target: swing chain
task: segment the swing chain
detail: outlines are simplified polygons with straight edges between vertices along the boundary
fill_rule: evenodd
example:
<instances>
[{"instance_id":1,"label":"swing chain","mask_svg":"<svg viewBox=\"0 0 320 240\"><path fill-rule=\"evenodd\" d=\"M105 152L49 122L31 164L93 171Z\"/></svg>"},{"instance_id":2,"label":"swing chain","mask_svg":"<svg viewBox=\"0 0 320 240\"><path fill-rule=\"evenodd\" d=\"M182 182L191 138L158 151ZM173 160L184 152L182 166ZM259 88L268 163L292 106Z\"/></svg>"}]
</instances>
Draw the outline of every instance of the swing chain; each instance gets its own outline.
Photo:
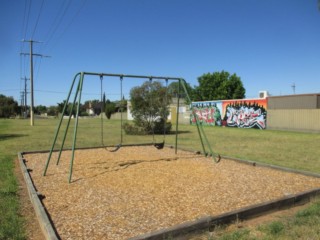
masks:
<instances>
[{"instance_id":1,"label":"swing chain","mask_svg":"<svg viewBox=\"0 0 320 240\"><path fill-rule=\"evenodd\" d=\"M103 93L102 95L103 87L103 76L101 73L100 78L100 87L101 103L101 107L100 111L101 111L100 115L101 123L101 143L103 147L104 145L104 134L103 131L104 133L103 129L104 131L103 124L103 115L102 117L103 109Z\"/></svg>"}]
</instances>

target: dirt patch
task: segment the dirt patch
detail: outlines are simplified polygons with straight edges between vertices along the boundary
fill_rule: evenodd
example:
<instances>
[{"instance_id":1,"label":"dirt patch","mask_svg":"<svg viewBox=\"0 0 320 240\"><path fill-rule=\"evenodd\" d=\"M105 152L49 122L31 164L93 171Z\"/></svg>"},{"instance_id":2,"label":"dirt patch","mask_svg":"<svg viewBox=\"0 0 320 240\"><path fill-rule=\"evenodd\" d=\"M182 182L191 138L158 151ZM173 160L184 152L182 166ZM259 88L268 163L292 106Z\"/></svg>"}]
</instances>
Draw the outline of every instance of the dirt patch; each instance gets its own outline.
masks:
<instances>
[{"instance_id":1,"label":"dirt patch","mask_svg":"<svg viewBox=\"0 0 320 240\"><path fill-rule=\"evenodd\" d=\"M38 191L45 195L43 202L49 213L59 234L62 239L124 239L200 218L209 215L213 216L252 205L281 198L285 196L313 189L320 187L320 179L292 173L238 163L234 161L222 159L220 163L216 165L211 159L180 150L176 156L173 149L166 148L160 151L153 147L124 147L115 152L110 152L103 149L77 150L75 154L72 183L68 183L69 166L71 155L70 151L63 152L59 165L55 166L58 153L54 153L46 177L42 176L48 153L28 154L24 155L32 178Z\"/></svg>"},{"instance_id":2,"label":"dirt patch","mask_svg":"<svg viewBox=\"0 0 320 240\"><path fill-rule=\"evenodd\" d=\"M38 240L42 240L44 239L44 235L43 235L37 218L32 204L30 199L29 196L26 184L23 176L21 170L18 159L16 159L15 162L15 174L17 179L18 185L18 193L20 204L20 214L24 217L25 221L24 224L24 228L26 231L26 235L27 239Z\"/></svg>"}]
</instances>

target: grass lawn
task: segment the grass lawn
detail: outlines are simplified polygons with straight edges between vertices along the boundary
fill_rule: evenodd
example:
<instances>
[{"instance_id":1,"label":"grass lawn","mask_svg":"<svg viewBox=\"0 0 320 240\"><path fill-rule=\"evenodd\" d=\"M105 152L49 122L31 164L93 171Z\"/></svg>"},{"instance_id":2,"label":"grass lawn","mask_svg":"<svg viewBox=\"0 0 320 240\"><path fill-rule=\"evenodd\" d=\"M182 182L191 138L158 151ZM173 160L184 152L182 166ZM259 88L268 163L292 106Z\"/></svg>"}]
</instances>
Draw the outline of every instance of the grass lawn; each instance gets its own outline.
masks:
<instances>
[{"instance_id":1,"label":"grass lawn","mask_svg":"<svg viewBox=\"0 0 320 240\"><path fill-rule=\"evenodd\" d=\"M214 152L222 155L282 166L311 172L320 173L320 134L264 130L211 127L204 127ZM19 203L17 193L17 181L14 175L14 161L19 151L50 150L58 120L59 119L35 119L35 126L31 127L29 120L16 120L0 119L0 239L24 239L23 218L19 216ZM97 146L101 144L101 124L99 119L80 119L77 140L77 147L92 146ZM202 150L195 126L185 125L179 125L178 147L193 150ZM103 128L103 140L106 145L120 143L121 130L120 121L112 120L105 120ZM126 136L123 132L123 143L134 143L153 142L152 136ZM279 226L275 226L281 234L295 228L293 223L284 221ZM302 221L301 226L319 226L319 216L310 214L311 221ZM70 147L73 134L73 125L71 125L67 136L66 147ZM175 145L175 134L165 135L166 144ZM154 139L159 143L165 138L158 134ZM318 239L320 235L319 230L313 232L310 238L316 235ZM319 201L311 205L319 210ZM57 142L57 148L61 142L60 136ZM61 129L65 130L65 122ZM269 235L272 240L272 230ZM248 239L244 238L231 238L233 239Z\"/></svg>"}]
</instances>

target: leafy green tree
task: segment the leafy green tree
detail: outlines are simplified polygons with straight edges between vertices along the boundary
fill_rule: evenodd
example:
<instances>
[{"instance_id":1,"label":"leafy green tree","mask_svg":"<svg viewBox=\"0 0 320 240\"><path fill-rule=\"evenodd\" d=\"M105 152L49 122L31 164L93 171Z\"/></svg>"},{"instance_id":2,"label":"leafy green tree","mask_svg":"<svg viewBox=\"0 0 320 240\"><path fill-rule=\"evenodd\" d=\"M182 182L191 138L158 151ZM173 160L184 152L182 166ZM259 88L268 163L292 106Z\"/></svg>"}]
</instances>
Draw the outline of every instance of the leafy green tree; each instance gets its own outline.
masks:
<instances>
[{"instance_id":1,"label":"leafy green tree","mask_svg":"<svg viewBox=\"0 0 320 240\"><path fill-rule=\"evenodd\" d=\"M179 82L177 81L173 81L175 82L171 82L168 87L168 91L172 96L176 98L178 97L178 93L180 92L180 96L181 98L185 98L187 101L187 97L185 92L182 86L181 85L179 90ZM190 99L193 101L194 95L194 90L190 85L190 84L185 82L185 86Z\"/></svg>"},{"instance_id":2,"label":"leafy green tree","mask_svg":"<svg viewBox=\"0 0 320 240\"><path fill-rule=\"evenodd\" d=\"M245 96L245 89L241 80L236 74L231 75L225 71L217 72L204 74L198 78L199 86L195 90L195 100L202 101L216 100L235 99L243 99Z\"/></svg>"},{"instance_id":3,"label":"leafy green tree","mask_svg":"<svg viewBox=\"0 0 320 240\"><path fill-rule=\"evenodd\" d=\"M127 100L123 97L121 101L119 101L119 103L115 105L118 105L118 112L126 112L127 110Z\"/></svg>"},{"instance_id":4,"label":"leafy green tree","mask_svg":"<svg viewBox=\"0 0 320 240\"><path fill-rule=\"evenodd\" d=\"M18 103L12 98L14 97L8 97L4 95L0 94L0 117L3 118L9 118L9 117L17 115L19 110Z\"/></svg>"},{"instance_id":5,"label":"leafy green tree","mask_svg":"<svg viewBox=\"0 0 320 240\"><path fill-rule=\"evenodd\" d=\"M65 111L65 114L63 115L69 115L71 111L72 111L72 115L74 115L75 117L77 109L77 104L76 102L74 106L72 110L72 107L72 103L69 102ZM59 113L62 113L64 106L66 102L66 100L62 101L64 102L58 103L58 104L57 108ZM80 107L81 109L81 106Z\"/></svg>"},{"instance_id":6,"label":"leafy green tree","mask_svg":"<svg viewBox=\"0 0 320 240\"><path fill-rule=\"evenodd\" d=\"M91 100L91 105L95 114L98 115L100 115L101 111L102 108L103 110L103 106L100 104L104 104L100 102L102 101L100 100Z\"/></svg>"},{"instance_id":7,"label":"leafy green tree","mask_svg":"<svg viewBox=\"0 0 320 240\"><path fill-rule=\"evenodd\" d=\"M49 116L58 116L59 112L58 107L56 106L49 106L47 110L48 117Z\"/></svg>"},{"instance_id":8,"label":"leafy green tree","mask_svg":"<svg viewBox=\"0 0 320 240\"><path fill-rule=\"evenodd\" d=\"M116 105L113 101L112 103L109 99L105 101L105 114L108 119L110 119L113 112L114 114L116 111Z\"/></svg>"},{"instance_id":9,"label":"leafy green tree","mask_svg":"<svg viewBox=\"0 0 320 240\"><path fill-rule=\"evenodd\" d=\"M47 112L47 107L42 105L39 105L35 107L34 112L36 114L42 114Z\"/></svg>"},{"instance_id":10,"label":"leafy green tree","mask_svg":"<svg viewBox=\"0 0 320 240\"><path fill-rule=\"evenodd\" d=\"M142 128L147 133L157 133L155 127L155 122L157 122L157 130L162 128L158 126L160 122L164 128L164 124L166 124L169 113L168 107L172 99L171 95L167 92L165 87L163 87L161 83L156 81L154 82L147 81L140 87L136 87L131 89L130 93L131 103L132 108L131 111L136 126ZM165 131L170 131L170 129L168 130Z\"/></svg>"}]
</instances>

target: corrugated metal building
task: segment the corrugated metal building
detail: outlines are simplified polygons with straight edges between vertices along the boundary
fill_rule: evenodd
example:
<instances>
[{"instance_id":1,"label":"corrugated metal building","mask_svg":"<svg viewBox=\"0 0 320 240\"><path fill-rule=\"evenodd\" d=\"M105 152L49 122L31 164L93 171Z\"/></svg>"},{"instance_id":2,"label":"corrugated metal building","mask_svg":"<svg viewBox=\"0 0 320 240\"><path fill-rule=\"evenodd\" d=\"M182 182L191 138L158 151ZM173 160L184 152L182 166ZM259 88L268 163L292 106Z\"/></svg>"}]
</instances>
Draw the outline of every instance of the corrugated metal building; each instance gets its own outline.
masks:
<instances>
[{"instance_id":1,"label":"corrugated metal building","mask_svg":"<svg viewBox=\"0 0 320 240\"><path fill-rule=\"evenodd\" d=\"M275 129L288 130L303 131L320 132L320 92L315 94L301 94L282 96L274 96L268 97L267 124L267 129Z\"/></svg>"}]
</instances>

